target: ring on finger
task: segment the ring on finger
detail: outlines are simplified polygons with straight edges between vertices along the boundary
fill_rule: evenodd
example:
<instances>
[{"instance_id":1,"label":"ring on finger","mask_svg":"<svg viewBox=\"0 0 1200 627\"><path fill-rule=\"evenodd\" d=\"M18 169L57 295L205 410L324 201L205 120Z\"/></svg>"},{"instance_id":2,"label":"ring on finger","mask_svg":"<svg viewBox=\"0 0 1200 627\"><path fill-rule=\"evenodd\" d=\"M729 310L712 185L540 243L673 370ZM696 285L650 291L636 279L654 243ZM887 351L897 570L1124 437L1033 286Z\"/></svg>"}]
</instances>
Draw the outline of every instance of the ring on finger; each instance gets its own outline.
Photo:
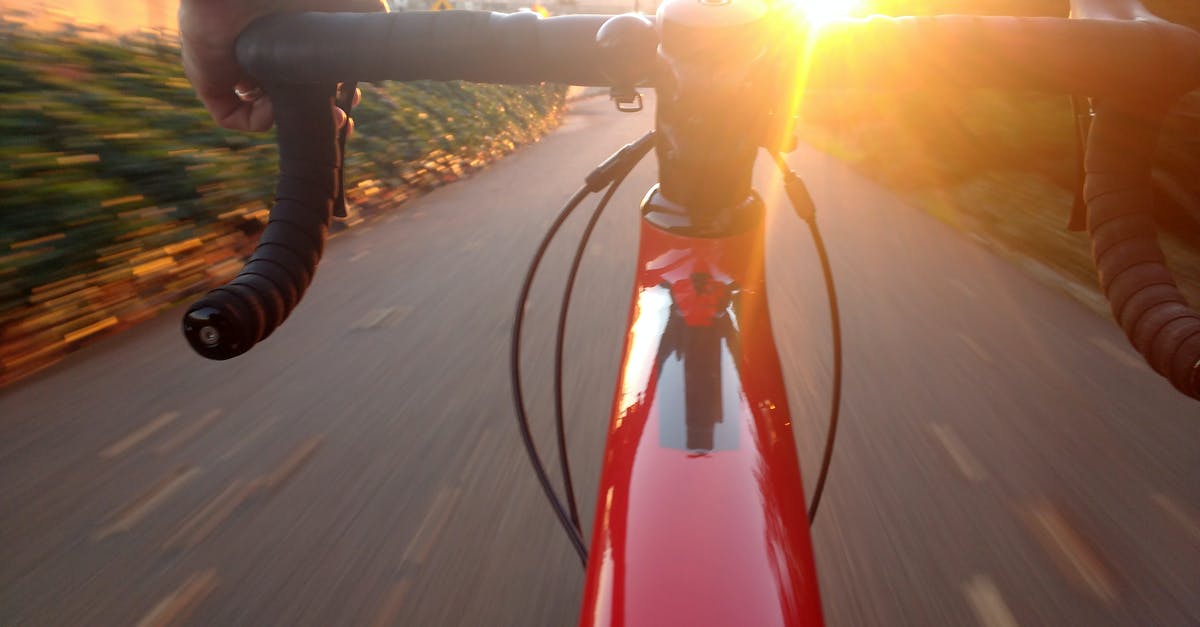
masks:
<instances>
[{"instance_id":1,"label":"ring on finger","mask_svg":"<svg viewBox=\"0 0 1200 627\"><path fill-rule=\"evenodd\" d=\"M234 90L235 95L241 100L247 102L252 102L262 97L264 93L261 87L256 86L248 89L243 89L239 87L235 87Z\"/></svg>"}]
</instances>

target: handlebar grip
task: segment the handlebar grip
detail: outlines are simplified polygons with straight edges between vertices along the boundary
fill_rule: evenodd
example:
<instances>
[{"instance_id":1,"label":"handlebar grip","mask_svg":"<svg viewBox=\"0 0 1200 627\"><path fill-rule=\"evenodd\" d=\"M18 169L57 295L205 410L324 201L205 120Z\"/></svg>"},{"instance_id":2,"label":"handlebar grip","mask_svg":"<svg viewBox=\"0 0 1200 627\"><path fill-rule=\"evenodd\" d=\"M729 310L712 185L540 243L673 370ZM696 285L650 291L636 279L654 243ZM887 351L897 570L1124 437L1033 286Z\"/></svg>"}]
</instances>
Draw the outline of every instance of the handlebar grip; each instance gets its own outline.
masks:
<instances>
[{"instance_id":1,"label":"handlebar grip","mask_svg":"<svg viewBox=\"0 0 1200 627\"><path fill-rule=\"evenodd\" d=\"M254 77L293 83L355 81L463 80L494 83L528 84L546 81L580 85L609 85L601 68L595 34L609 16L595 15L571 15L546 18L527 12L504 14L476 11L412 11L386 14L310 13L271 16L255 22L238 38L237 51L239 62ZM652 54L645 62L654 63Z\"/></svg>"},{"instance_id":2,"label":"handlebar grip","mask_svg":"<svg viewBox=\"0 0 1200 627\"><path fill-rule=\"evenodd\" d=\"M240 273L226 285L213 290L189 307L183 318L183 333L197 354L221 361L240 355L271 334L291 313L310 283L323 250L334 204L339 157L331 108L333 87L312 85L283 85L276 83L265 86L272 102L278 131L280 174L275 203L270 211L268 223L252 256Z\"/></svg>"},{"instance_id":3,"label":"handlebar grip","mask_svg":"<svg viewBox=\"0 0 1200 627\"><path fill-rule=\"evenodd\" d=\"M1095 103L1096 115L1091 127L1086 162L1085 198L1088 204L1088 230L1092 240L1092 250L1103 290L1110 302L1113 314L1134 346L1157 372L1167 378L1183 393L1200 400L1200 314L1189 306L1165 265L1165 257L1158 243L1153 219L1148 209L1154 200L1151 167L1162 115L1152 116L1143 109L1127 108L1109 100Z\"/></svg>"}]
</instances>

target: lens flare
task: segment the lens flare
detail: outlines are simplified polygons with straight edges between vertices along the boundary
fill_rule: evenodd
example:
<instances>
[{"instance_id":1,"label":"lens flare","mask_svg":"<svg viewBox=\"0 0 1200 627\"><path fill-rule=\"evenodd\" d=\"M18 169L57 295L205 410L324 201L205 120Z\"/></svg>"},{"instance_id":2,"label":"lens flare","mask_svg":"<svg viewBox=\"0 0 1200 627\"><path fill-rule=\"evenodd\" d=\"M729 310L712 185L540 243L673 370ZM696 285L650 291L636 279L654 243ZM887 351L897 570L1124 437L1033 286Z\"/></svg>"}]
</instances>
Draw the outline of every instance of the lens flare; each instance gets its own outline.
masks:
<instances>
[{"instance_id":1,"label":"lens flare","mask_svg":"<svg viewBox=\"0 0 1200 627\"><path fill-rule=\"evenodd\" d=\"M863 0L791 0L800 10L815 28L835 20L849 17L864 4Z\"/></svg>"}]
</instances>

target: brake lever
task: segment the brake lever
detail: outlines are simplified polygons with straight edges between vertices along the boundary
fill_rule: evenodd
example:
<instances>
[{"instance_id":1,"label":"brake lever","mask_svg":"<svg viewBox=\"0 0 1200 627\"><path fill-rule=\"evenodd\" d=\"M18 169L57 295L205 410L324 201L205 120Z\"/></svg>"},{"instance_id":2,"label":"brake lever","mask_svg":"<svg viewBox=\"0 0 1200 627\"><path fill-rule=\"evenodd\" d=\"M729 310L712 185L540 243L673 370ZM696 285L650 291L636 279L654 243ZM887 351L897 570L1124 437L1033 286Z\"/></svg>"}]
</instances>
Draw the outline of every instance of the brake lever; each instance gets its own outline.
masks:
<instances>
[{"instance_id":1,"label":"brake lever","mask_svg":"<svg viewBox=\"0 0 1200 627\"><path fill-rule=\"evenodd\" d=\"M335 217L344 218L348 216L344 181L346 144L351 127L351 113L357 88L357 82L339 83L335 97L335 105L347 115L347 122L338 130L337 139L338 146L336 176L336 186L333 213Z\"/></svg>"}]
</instances>

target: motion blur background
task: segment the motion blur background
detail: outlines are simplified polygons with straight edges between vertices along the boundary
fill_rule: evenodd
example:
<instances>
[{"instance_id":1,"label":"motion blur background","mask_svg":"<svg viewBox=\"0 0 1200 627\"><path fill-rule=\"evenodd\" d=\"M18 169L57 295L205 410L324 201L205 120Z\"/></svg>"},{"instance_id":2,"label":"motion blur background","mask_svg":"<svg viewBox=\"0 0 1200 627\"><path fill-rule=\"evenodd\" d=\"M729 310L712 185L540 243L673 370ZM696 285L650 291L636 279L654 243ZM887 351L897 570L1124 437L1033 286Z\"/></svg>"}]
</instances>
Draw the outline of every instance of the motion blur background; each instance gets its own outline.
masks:
<instances>
[{"instance_id":1,"label":"motion blur background","mask_svg":"<svg viewBox=\"0 0 1200 627\"><path fill-rule=\"evenodd\" d=\"M313 291L289 324L251 354L228 364L200 363L176 332L179 304L233 275L264 225L275 169L272 138L215 129L179 70L174 2L0 2L0 484L0 624L388 624L536 625L572 623L580 581L516 446L503 367L510 301L537 234L588 167L650 127L652 117L615 115L597 93L549 85L516 88L455 83L365 86L348 174L353 216L341 224ZM848 310L847 424L815 542L833 624L1200 624L1200 460L1195 406L1179 398L1126 348L1097 291L1085 236L1065 229L1076 186L1073 114L1066 98L979 92L810 98L803 112L803 146L793 158L823 210ZM587 514L626 302L633 222L614 220L599 231L583 278L594 300L575 321L569 396ZM811 461L821 440L829 362L819 285L796 273L814 264L785 222L773 235L773 308L796 411L816 421L797 425L803 458ZM1193 93L1172 113L1160 147L1157 214L1168 255L1193 304L1200 301L1200 97ZM857 13L1066 15L1066 0L876 0L857 3ZM653 2L541 2L551 13L653 11ZM1200 28L1200 2L1153 0L1145 4L1168 18ZM634 210L654 171L645 163L615 203ZM453 7L512 11L526 4L477 0ZM392 2L395 10L428 9L432 1ZM535 303L557 303L556 287L535 293ZM544 378L530 394L546 401Z\"/></svg>"}]
</instances>

